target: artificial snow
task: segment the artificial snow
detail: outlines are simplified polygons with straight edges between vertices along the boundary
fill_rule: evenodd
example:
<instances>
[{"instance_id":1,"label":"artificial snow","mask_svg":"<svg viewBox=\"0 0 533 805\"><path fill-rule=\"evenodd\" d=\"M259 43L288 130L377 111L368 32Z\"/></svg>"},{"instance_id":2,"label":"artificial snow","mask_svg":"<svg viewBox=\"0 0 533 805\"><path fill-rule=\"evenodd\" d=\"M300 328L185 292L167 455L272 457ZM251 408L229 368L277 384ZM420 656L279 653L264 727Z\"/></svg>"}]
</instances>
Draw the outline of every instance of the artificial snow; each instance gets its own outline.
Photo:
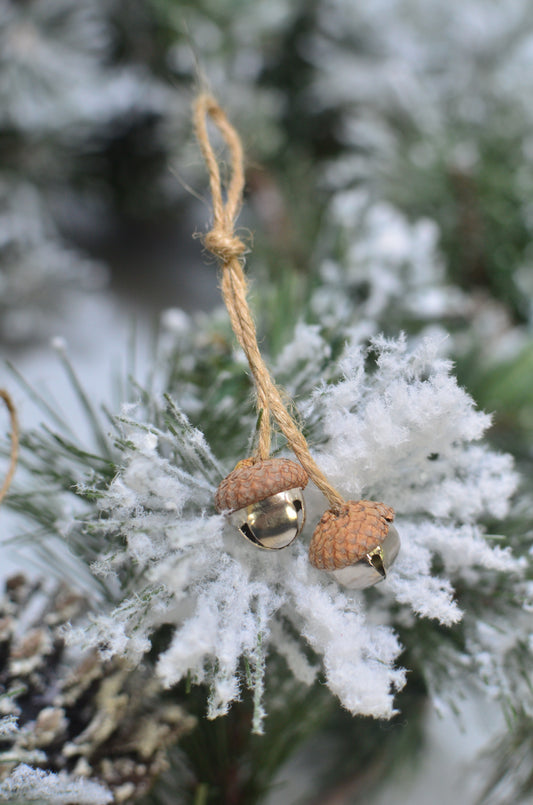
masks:
<instances>
[{"instance_id":1,"label":"artificial snow","mask_svg":"<svg viewBox=\"0 0 533 805\"><path fill-rule=\"evenodd\" d=\"M94 781L78 778L74 778L64 772L58 774L37 769L21 763L11 773L0 785L0 802L11 802L15 801L29 803L33 802L54 805L103 805L113 802L113 796L104 786Z\"/></svg>"}]
</instances>

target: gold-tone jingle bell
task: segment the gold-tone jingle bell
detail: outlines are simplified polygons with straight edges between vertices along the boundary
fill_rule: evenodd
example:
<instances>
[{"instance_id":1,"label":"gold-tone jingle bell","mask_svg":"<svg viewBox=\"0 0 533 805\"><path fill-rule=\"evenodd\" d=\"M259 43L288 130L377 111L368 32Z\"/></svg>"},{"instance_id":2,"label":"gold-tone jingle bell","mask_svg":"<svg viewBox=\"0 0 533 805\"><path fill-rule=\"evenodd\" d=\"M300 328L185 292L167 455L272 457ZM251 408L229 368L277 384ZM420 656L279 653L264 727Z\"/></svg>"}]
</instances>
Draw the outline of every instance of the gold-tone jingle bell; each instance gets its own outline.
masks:
<instances>
[{"instance_id":1,"label":"gold-tone jingle bell","mask_svg":"<svg viewBox=\"0 0 533 805\"><path fill-rule=\"evenodd\" d=\"M310 544L309 553L310 562L317 568L327 570L343 586L353 589L360 589L371 586L385 579L389 569L399 553L400 541L398 533L392 522L394 518L394 510L385 504L373 501L347 501L338 512L326 511L317 525Z\"/></svg>"},{"instance_id":2,"label":"gold-tone jingle bell","mask_svg":"<svg viewBox=\"0 0 533 805\"><path fill-rule=\"evenodd\" d=\"M308 481L307 474L300 465L288 459L271 458L259 461L246 459L238 463L236 467L220 484L215 495L215 506L218 512L227 512L231 521L246 539L262 549L278 550L289 546L302 530L305 520L305 511L303 491Z\"/></svg>"}]
</instances>

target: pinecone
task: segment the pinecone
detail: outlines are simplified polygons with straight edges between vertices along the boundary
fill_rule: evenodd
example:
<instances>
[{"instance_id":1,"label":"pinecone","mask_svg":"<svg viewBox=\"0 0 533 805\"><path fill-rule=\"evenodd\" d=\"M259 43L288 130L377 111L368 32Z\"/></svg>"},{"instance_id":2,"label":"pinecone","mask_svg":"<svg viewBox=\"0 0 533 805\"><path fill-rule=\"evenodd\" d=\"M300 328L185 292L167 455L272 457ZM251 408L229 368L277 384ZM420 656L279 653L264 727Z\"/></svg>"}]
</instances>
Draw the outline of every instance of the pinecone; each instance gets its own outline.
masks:
<instances>
[{"instance_id":1,"label":"pinecone","mask_svg":"<svg viewBox=\"0 0 533 805\"><path fill-rule=\"evenodd\" d=\"M11 735L2 737L0 756L0 781L8 776L20 761L53 772L63 771L102 782L112 791L116 803L132 803L147 792L155 778L166 766L165 749L194 726L195 719L177 705L163 701L160 688L146 668L129 668L123 660L102 661L97 652L90 652L73 662L72 651L67 649L61 634L63 625L80 619L88 610L86 599L59 585L50 594L41 582L31 583L22 574L7 579L4 596L0 601L0 693L0 716L11 715L16 716L19 729Z\"/></svg>"}]
</instances>

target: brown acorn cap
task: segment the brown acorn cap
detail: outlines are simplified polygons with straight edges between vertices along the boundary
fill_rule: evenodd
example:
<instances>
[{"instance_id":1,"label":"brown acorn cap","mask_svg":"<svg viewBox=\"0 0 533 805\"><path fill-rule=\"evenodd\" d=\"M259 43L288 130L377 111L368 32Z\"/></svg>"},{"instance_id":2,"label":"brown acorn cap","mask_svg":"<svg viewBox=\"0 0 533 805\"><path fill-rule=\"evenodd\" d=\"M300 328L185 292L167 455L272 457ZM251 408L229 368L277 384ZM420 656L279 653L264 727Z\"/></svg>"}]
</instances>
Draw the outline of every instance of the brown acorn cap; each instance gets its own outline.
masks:
<instances>
[{"instance_id":1,"label":"brown acorn cap","mask_svg":"<svg viewBox=\"0 0 533 805\"><path fill-rule=\"evenodd\" d=\"M394 509L380 502L361 500L359 501L348 501L343 505L338 513L329 510L324 513L313 534L309 548L309 558L312 565L318 569L335 570L354 564L379 545L386 538L390 525L394 518Z\"/></svg>"},{"instance_id":2,"label":"brown acorn cap","mask_svg":"<svg viewBox=\"0 0 533 805\"><path fill-rule=\"evenodd\" d=\"M246 459L238 463L234 470L220 483L215 495L215 506L218 512L227 511L235 511L283 491L295 488L304 488L308 482L308 476L304 469L294 461L283 458L271 458L255 462L251 459Z\"/></svg>"}]
</instances>

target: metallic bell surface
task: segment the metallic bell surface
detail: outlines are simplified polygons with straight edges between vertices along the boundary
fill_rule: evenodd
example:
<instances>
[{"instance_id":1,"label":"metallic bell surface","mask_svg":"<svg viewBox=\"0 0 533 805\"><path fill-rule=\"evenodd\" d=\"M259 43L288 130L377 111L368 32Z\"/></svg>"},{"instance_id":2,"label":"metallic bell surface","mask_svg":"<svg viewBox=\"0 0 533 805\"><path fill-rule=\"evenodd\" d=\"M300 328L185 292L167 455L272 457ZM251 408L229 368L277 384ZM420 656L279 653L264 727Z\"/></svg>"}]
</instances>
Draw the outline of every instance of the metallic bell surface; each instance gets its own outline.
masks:
<instances>
[{"instance_id":1,"label":"metallic bell surface","mask_svg":"<svg viewBox=\"0 0 533 805\"><path fill-rule=\"evenodd\" d=\"M400 539L396 529L391 523L386 537L379 545L354 564L329 572L342 585L351 589L362 589L377 584L385 579L388 571L398 555L400 548Z\"/></svg>"},{"instance_id":2,"label":"metallic bell surface","mask_svg":"<svg viewBox=\"0 0 533 805\"><path fill-rule=\"evenodd\" d=\"M293 488L273 495L263 500L255 502L230 514L229 518L245 538L257 546L269 550L277 550L287 547L301 533L305 520L305 511L303 493L302 488Z\"/></svg>"}]
</instances>

